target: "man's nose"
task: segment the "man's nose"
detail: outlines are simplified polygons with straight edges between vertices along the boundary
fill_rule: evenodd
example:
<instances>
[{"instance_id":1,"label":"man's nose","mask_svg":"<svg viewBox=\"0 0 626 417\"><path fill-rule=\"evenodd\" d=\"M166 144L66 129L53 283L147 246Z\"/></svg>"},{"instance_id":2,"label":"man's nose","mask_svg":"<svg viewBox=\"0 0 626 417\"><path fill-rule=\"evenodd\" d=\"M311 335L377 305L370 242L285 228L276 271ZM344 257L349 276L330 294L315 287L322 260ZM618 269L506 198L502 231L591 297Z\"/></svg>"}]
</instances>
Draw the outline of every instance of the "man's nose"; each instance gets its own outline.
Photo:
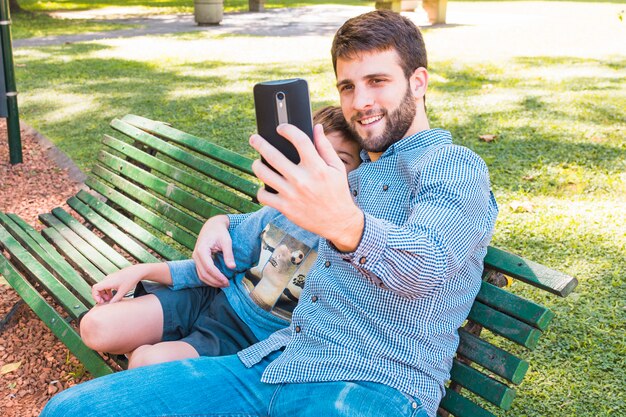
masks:
<instances>
[{"instance_id":1,"label":"man's nose","mask_svg":"<svg viewBox=\"0 0 626 417\"><path fill-rule=\"evenodd\" d=\"M356 110L366 110L373 106L374 102L374 98L372 92L368 89L363 87L359 88L357 87L354 91L353 101L353 105Z\"/></svg>"}]
</instances>

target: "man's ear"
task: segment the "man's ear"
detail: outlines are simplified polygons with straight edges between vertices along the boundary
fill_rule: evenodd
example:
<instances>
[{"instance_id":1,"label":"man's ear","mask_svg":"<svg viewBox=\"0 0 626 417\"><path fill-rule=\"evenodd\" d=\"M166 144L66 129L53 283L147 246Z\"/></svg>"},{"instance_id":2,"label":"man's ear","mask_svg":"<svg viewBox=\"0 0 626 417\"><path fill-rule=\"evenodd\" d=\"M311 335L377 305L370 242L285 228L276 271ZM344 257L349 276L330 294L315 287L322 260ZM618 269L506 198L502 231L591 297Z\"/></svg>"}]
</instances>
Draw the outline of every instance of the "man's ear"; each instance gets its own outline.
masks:
<instances>
[{"instance_id":1,"label":"man's ear","mask_svg":"<svg viewBox=\"0 0 626 417\"><path fill-rule=\"evenodd\" d=\"M428 84L428 73L427 69L423 67L418 67L414 72L409 79L409 84L414 96L416 99L423 98L426 93L427 88Z\"/></svg>"}]
</instances>

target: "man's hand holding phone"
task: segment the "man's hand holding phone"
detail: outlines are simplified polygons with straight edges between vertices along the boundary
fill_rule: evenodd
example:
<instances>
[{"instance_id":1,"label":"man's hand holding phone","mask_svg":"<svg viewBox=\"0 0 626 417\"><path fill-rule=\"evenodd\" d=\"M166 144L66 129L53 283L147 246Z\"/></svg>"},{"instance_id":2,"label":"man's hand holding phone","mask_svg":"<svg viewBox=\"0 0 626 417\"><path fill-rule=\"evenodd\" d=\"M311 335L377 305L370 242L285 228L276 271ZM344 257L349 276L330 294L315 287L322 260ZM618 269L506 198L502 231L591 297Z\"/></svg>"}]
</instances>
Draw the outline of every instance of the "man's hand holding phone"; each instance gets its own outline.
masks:
<instances>
[{"instance_id":1,"label":"man's hand holding phone","mask_svg":"<svg viewBox=\"0 0 626 417\"><path fill-rule=\"evenodd\" d=\"M313 132L313 144L307 135L295 126L288 124L281 124L276 129L278 134L290 142L295 148L300 156L300 162L296 165L260 135L251 135L250 144L275 170L271 169L260 160L253 162L252 169L257 177L275 190L277 195L261 188L257 195L259 202L277 209L298 226L317 234L331 241L339 250L347 252L355 250L360 241L364 226L364 214L355 204L350 194L344 165L325 136L321 125L316 125Z\"/></svg>"}]
</instances>

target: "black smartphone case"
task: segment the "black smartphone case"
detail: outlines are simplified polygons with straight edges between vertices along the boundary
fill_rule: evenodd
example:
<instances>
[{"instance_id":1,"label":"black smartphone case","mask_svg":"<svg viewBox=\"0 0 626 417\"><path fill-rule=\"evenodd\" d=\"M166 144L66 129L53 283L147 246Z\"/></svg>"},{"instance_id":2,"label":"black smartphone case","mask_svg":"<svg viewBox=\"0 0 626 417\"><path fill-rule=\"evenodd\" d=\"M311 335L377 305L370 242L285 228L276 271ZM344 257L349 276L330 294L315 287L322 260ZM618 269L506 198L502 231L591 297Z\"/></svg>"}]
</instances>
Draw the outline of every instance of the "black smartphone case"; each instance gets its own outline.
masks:
<instances>
[{"instance_id":1,"label":"black smartphone case","mask_svg":"<svg viewBox=\"0 0 626 417\"><path fill-rule=\"evenodd\" d=\"M277 126L282 122L287 122L297 127L305 133L309 138L313 138L313 127L308 87L307 82L303 79L291 79L259 83L254 86L254 98L258 133L271 144L280 151L290 160L296 164L300 162L300 157L296 149L291 143L276 132ZM278 98L282 92L284 96L284 109L280 110ZM262 159L264 163L272 168L266 161ZM266 186L269 191L275 191Z\"/></svg>"}]
</instances>

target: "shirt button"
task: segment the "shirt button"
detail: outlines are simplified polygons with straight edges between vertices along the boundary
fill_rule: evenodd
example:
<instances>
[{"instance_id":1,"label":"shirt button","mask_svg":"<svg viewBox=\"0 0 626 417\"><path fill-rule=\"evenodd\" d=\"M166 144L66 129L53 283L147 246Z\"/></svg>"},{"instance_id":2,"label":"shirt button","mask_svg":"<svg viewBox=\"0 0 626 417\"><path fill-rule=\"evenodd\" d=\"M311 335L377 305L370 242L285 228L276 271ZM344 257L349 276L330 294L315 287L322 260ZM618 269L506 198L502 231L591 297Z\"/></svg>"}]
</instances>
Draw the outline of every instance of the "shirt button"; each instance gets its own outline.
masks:
<instances>
[{"instance_id":1,"label":"shirt button","mask_svg":"<svg viewBox=\"0 0 626 417\"><path fill-rule=\"evenodd\" d=\"M301 327L300 326L296 326L295 328L295 332L298 333L302 332L301 331Z\"/></svg>"},{"instance_id":2,"label":"shirt button","mask_svg":"<svg viewBox=\"0 0 626 417\"><path fill-rule=\"evenodd\" d=\"M412 404L412 408L415 409L417 409L418 406L416 402L413 402Z\"/></svg>"},{"instance_id":3,"label":"shirt button","mask_svg":"<svg viewBox=\"0 0 626 417\"><path fill-rule=\"evenodd\" d=\"M314 295L313 297L312 295L311 301L314 303L318 301L318 297Z\"/></svg>"},{"instance_id":4,"label":"shirt button","mask_svg":"<svg viewBox=\"0 0 626 417\"><path fill-rule=\"evenodd\" d=\"M331 263L330 261L326 261L324 265L326 268L330 267Z\"/></svg>"},{"instance_id":5,"label":"shirt button","mask_svg":"<svg viewBox=\"0 0 626 417\"><path fill-rule=\"evenodd\" d=\"M356 189L355 188L352 192L353 196L355 196L356 197L358 193Z\"/></svg>"},{"instance_id":6,"label":"shirt button","mask_svg":"<svg viewBox=\"0 0 626 417\"><path fill-rule=\"evenodd\" d=\"M364 256L360 258L359 263L362 265L366 263L366 261L367 261L365 256Z\"/></svg>"},{"instance_id":7,"label":"shirt button","mask_svg":"<svg viewBox=\"0 0 626 417\"><path fill-rule=\"evenodd\" d=\"M383 191L387 191L389 187L388 185L383 185Z\"/></svg>"}]
</instances>

